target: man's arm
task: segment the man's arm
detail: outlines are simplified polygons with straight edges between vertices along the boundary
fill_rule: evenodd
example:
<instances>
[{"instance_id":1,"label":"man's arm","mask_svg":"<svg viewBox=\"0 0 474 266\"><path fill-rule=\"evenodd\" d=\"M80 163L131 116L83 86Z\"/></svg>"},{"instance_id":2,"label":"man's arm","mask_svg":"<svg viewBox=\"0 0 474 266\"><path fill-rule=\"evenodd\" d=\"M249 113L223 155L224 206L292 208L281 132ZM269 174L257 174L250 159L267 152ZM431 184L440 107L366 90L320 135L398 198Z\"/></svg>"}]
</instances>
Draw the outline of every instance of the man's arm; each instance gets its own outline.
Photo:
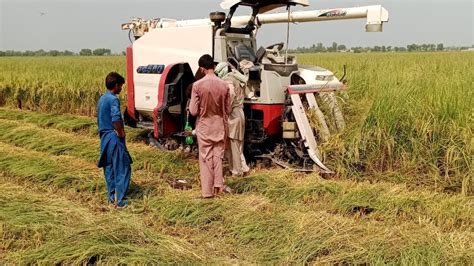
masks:
<instances>
[{"instance_id":1,"label":"man's arm","mask_svg":"<svg viewBox=\"0 0 474 266\"><path fill-rule=\"evenodd\" d=\"M111 105L111 116L113 125L116 132L119 138L125 138L125 131L123 127L122 116L121 117L120 107L120 103L117 97L116 99L114 99Z\"/></svg>"},{"instance_id":2,"label":"man's arm","mask_svg":"<svg viewBox=\"0 0 474 266\"><path fill-rule=\"evenodd\" d=\"M231 89L230 86L226 86L230 89L228 89L225 97L225 111L226 115L230 115L230 114L232 110L232 99L230 92Z\"/></svg>"},{"instance_id":3,"label":"man's arm","mask_svg":"<svg viewBox=\"0 0 474 266\"><path fill-rule=\"evenodd\" d=\"M189 110L191 114L191 115L196 116L199 114L199 110L200 102L199 95L197 94L195 86L193 84L191 96L191 100L189 106Z\"/></svg>"},{"instance_id":4,"label":"man's arm","mask_svg":"<svg viewBox=\"0 0 474 266\"><path fill-rule=\"evenodd\" d=\"M227 81L227 82L229 89L230 103L228 103L231 107L233 104L235 99L235 95L236 96L234 83L231 81Z\"/></svg>"},{"instance_id":5,"label":"man's arm","mask_svg":"<svg viewBox=\"0 0 474 266\"><path fill-rule=\"evenodd\" d=\"M113 121L113 125L118 137L121 138L125 138L126 134L125 136L125 131L123 127L122 126L122 122L118 121L114 122Z\"/></svg>"}]
</instances>

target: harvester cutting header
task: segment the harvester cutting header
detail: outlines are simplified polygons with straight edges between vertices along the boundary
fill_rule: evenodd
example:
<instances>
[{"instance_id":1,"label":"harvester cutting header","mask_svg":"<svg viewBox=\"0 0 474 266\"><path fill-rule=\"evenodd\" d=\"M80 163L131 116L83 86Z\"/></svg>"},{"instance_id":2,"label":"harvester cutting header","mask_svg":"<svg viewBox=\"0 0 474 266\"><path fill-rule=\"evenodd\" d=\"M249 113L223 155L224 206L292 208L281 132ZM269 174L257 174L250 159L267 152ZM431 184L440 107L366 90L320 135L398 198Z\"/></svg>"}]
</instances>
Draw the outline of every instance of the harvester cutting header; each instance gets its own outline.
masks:
<instances>
[{"instance_id":1,"label":"harvester cutting header","mask_svg":"<svg viewBox=\"0 0 474 266\"><path fill-rule=\"evenodd\" d=\"M184 144L183 132L188 120L186 111L189 98L189 85L195 81L198 68L197 61L202 54L211 54L216 63L226 62L234 69L246 76L246 97L244 109L246 120L245 143L247 152L253 155L266 156L284 167L296 164L303 169L312 169L325 173L333 172L324 165L316 143L329 139L332 131L344 129L344 119L335 93L345 89L345 69L343 76L338 78L330 71L320 67L306 67L298 65L295 57L287 53L290 31L289 23L325 21L366 18L366 32L382 32L384 22L388 22L388 13L382 6L372 6L304 11L291 11L292 6L309 6L308 0L226 0L221 3L221 7L229 12L211 12L208 19L178 20L164 18L151 20L135 19L122 25L122 29L129 30L135 40L127 49L127 109L128 123L133 126L153 128L154 138L164 145L171 139L179 145L182 140ZM286 48L284 42L262 47L257 46L257 32L264 24L288 23L288 32L281 36L286 39ZM251 14L244 16L234 16L236 10L243 6L250 8ZM285 13L268 13L276 8L287 8ZM325 105L328 111L325 115L318 106Z\"/></svg>"}]
</instances>

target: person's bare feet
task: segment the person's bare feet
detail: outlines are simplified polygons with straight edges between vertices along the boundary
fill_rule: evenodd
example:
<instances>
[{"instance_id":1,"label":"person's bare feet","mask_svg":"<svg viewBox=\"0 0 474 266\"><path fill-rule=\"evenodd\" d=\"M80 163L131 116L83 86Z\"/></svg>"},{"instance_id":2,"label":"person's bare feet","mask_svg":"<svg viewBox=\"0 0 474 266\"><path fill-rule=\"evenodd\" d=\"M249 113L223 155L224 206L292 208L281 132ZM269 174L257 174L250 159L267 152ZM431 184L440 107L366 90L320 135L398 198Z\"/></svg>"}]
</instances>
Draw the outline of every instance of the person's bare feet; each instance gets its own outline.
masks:
<instances>
[{"instance_id":1,"label":"person's bare feet","mask_svg":"<svg viewBox=\"0 0 474 266\"><path fill-rule=\"evenodd\" d=\"M214 196L218 196L224 193L224 187L214 187Z\"/></svg>"}]
</instances>

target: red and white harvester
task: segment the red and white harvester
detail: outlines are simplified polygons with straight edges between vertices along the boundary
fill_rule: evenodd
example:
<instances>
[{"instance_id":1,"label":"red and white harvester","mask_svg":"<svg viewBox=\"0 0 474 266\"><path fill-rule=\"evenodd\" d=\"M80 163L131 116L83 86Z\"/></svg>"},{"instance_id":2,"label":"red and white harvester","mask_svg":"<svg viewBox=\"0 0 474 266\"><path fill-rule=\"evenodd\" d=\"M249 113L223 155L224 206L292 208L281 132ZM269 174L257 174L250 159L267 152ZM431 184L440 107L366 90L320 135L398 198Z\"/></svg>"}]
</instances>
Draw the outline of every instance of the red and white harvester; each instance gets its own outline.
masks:
<instances>
[{"instance_id":1,"label":"red and white harvester","mask_svg":"<svg viewBox=\"0 0 474 266\"><path fill-rule=\"evenodd\" d=\"M171 139L178 145L184 144L183 130L188 121L187 108L189 97L189 85L193 83L198 69L198 58L204 54L211 54L216 62L227 62L236 70L241 71L239 64L243 59L253 63L253 67L247 70L248 86L253 92L253 97L246 99L244 105L246 121L245 150L248 155L266 157L285 167L296 165L305 171L316 170L325 173L333 173L322 162L317 144L330 138L330 129L341 131L344 127L344 119L335 92L345 89L345 68L343 76L339 79L330 71L320 67L307 67L298 65L295 57L284 51L284 42L264 47L257 46L257 32L264 24L287 23L286 49L288 45L290 23L326 21L367 18L366 32L380 32L384 22L388 22L388 12L381 6L370 6L304 11L291 11L291 6L309 6L308 0L224 0L220 6L229 12L212 12L208 19L178 20L164 18L151 20L135 19L122 25L122 29L129 30L136 40L126 49L127 67L127 108L125 116L129 125L153 129L153 135L158 143L165 144ZM251 14L246 16L233 16L239 7L246 7L251 10ZM287 8L284 13L271 13L272 9ZM331 122L333 126L328 126L328 117Z\"/></svg>"}]
</instances>

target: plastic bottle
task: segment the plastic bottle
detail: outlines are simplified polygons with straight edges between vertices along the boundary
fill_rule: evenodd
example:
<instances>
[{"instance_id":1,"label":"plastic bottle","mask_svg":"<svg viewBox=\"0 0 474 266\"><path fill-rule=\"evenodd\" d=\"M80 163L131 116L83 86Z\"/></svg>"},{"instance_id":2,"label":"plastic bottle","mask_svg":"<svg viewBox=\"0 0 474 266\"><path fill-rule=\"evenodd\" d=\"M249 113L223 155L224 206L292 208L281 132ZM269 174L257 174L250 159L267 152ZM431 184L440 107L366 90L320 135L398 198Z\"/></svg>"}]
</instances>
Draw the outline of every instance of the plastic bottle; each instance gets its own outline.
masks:
<instances>
[{"instance_id":1,"label":"plastic bottle","mask_svg":"<svg viewBox=\"0 0 474 266\"><path fill-rule=\"evenodd\" d=\"M186 136L185 138L185 142L188 146L189 145L193 144L193 136ZM192 131L192 127L190 126L189 122L186 122L186 124L184 130L187 131Z\"/></svg>"}]
</instances>

